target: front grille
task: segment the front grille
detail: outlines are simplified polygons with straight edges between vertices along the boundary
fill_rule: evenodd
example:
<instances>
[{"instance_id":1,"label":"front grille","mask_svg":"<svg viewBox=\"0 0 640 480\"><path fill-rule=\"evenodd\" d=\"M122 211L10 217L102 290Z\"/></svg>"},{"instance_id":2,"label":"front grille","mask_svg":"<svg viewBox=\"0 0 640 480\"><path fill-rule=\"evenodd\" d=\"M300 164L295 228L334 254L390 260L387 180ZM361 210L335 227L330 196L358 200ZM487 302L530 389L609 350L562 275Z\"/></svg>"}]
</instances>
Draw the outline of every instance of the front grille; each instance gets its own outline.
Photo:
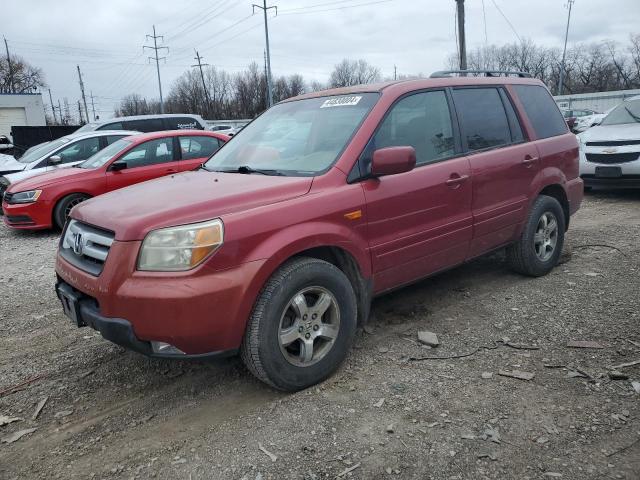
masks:
<instances>
[{"instance_id":1,"label":"front grille","mask_svg":"<svg viewBox=\"0 0 640 480\"><path fill-rule=\"evenodd\" d=\"M6 218L8 223L12 225L32 225L36 223L28 216L26 215L18 215L14 216L8 215Z\"/></svg>"},{"instance_id":2,"label":"front grille","mask_svg":"<svg viewBox=\"0 0 640 480\"><path fill-rule=\"evenodd\" d=\"M66 227L61 240L59 253L66 260L78 268L97 277L102 271L115 236L112 232L88 225L72 219L68 223Z\"/></svg>"},{"instance_id":3,"label":"front grille","mask_svg":"<svg viewBox=\"0 0 640 480\"><path fill-rule=\"evenodd\" d=\"M601 141L587 142L585 146L619 146L636 145L640 145L640 140L619 140L615 141Z\"/></svg>"},{"instance_id":4,"label":"front grille","mask_svg":"<svg viewBox=\"0 0 640 480\"><path fill-rule=\"evenodd\" d=\"M638 160L640 156L640 152L631 152L627 153L616 153L606 154L586 153L586 157L587 161L595 163L604 164L614 164L625 163L634 161Z\"/></svg>"}]
</instances>

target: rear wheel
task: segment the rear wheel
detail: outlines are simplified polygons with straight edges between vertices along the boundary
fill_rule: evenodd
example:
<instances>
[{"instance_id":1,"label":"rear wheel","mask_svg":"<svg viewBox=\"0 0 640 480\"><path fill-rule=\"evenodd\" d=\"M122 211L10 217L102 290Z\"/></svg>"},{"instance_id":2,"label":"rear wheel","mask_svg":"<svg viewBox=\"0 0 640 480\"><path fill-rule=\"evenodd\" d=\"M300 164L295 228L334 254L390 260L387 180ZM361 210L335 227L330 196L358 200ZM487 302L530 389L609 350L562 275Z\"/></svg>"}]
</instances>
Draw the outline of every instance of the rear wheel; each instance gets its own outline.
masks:
<instances>
[{"instance_id":1,"label":"rear wheel","mask_svg":"<svg viewBox=\"0 0 640 480\"><path fill-rule=\"evenodd\" d=\"M566 222L563 209L558 201L552 197L540 195L534 203L519 241L507 248L507 258L510 265L514 270L522 274L536 277L546 275L557 263L563 248Z\"/></svg>"},{"instance_id":2,"label":"rear wheel","mask_svg":"<svg viewBox=\"0 0 640 480\"><path fill-rule=\"evenodd\" d=\"M75 193L66 196L59 200L54 210L53 217L54 223L59 229L63 229L66 222L73 207L86 200L91 197L87 195L79 193Z\"/></svg>"},{"instance_id":3,"label":"rear wheel","mask_svg":"<svg viewBox=\"0 0 640 480\"><path fill-rule=\"evenodd\" d=\"M328 262L311 258L299 258L286 263L268 280L257 301L249 321L241 349L242 359L250 371L262 381L281 390L296 391L318 383L331 375L345 359L355 334L357 311L356 297L351 284L343 272Z\"/></svg>"}]
</instances>

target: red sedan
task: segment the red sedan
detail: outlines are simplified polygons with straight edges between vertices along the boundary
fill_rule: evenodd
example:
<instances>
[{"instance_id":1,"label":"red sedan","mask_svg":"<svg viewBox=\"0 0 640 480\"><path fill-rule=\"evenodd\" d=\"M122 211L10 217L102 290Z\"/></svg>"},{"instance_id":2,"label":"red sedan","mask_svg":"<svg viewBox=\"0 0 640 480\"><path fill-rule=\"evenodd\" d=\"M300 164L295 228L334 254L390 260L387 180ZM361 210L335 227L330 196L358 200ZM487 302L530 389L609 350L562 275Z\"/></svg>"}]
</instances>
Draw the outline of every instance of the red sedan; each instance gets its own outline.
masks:
<instances>
[{"instance_id":1,"label":"red sedan","mask_svg":"<svg viewBox=\"0 0 640 480\"><path fill-rule=\"evenodd\" d=\"M194 169L205 161L231 137L220 133L196 130L192 131L179 130L149 133L127 137L115 142L76 167L46 173L11 184L5 192L2 203L5 224L15 229L45 229L54 226L62 228L72 208L86 199L117 189L148 180Z\"/></svg>"}]
</instances>

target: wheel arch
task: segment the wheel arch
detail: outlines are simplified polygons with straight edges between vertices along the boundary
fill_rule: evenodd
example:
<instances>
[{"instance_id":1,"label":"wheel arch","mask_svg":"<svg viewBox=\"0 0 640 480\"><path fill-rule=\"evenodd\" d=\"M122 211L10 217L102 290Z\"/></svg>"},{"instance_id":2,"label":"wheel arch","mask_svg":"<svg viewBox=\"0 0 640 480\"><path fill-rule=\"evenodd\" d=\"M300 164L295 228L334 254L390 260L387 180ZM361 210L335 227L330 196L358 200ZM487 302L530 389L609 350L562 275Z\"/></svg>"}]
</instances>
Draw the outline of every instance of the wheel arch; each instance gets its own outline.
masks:
<instances>
[{"instance_id":1,"label":"wheel arch","mask_svg":"<svg viewBox=\"0 0 640 480\"><path fill-rule=\"evenodd\" d=\"M52 223L52 225L55 225L55 216L56 210L61 201L70 195L79 194L86 196L88 200L94 196L88 192L81 189L74 189L73 191L69 191L62 193L58 195L52 200L51 204L52 206L50 214Z\"/></svg>"},{"instance_id":2,"label":"wheel arch","mask_svg":"<svg viewBox=\"0 0 640 480\"><path fill-rule=\"evenodd\" d=\"M560 204L563 210L565 218L565 231L568 230L570 219L570 207L567 194L563 186L556 183L545 186L542 190L539 191L538 196L545 195L556 199Z\"/></svg>"}]
</instances>

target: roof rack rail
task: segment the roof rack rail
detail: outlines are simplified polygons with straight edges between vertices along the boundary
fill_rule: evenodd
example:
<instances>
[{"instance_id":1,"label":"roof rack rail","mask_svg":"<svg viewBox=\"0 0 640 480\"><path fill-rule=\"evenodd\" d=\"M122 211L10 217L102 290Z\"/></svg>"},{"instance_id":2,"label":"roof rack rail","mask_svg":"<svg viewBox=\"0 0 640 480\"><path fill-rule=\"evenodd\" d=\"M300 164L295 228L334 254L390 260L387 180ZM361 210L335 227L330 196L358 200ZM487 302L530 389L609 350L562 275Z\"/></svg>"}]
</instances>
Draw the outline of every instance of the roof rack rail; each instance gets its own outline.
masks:
<instances>
[{"instance_id":1,"label":"roof rack rail","mask_svg":"<svg viewBox=\"0 0 640 480\"><path fill-rule=\"evenodd\" d=\"M429 78L444 78L452 76L453 74L474 76L498 77L501 76L516 76L520 78L531 78L532 76L530 73L517 71L495 70L444 70L442 71L437 71L431 74Z\"/></svg>"}]
</instances>

